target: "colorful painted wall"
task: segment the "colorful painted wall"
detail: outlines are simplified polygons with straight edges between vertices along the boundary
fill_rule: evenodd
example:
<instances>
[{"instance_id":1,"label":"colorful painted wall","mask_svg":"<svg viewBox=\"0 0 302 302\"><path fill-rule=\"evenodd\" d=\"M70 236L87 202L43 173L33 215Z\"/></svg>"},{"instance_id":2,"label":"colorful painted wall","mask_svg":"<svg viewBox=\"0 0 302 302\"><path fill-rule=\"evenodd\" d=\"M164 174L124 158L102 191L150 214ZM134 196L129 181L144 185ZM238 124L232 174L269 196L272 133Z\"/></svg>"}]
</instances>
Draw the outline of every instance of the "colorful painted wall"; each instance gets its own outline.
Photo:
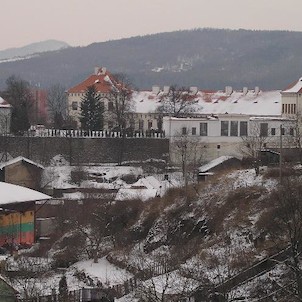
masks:
<instances>
[{"instance_id":1,"label":"colorful painted wall","mask_svg":"<svg viewBox=\"0 0 302 302\"><path fill-rule=\"evenodd\" d=\"M8 213L0 215L0 246L1 246L7 243L26 244L30 245L34 243L35 237L35 216L33 210L29 210L24 212L18 212Z\"/></svg>"}]
</instances>

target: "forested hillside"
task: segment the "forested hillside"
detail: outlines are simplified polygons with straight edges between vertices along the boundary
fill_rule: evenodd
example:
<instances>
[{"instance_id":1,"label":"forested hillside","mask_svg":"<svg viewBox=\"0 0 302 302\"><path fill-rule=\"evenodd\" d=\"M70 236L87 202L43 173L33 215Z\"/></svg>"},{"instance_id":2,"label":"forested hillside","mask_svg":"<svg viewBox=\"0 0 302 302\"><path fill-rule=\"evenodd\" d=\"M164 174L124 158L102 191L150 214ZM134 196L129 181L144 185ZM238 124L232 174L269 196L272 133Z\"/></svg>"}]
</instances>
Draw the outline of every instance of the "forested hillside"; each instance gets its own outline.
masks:
<instances>
[{"instance_id":1,"label":"forested hillside","mask_svg":"<svg viewBox=\"0 0 302 302\"><path fill-rule=\"evenodd\" d=\"M104 66L114 73L126 73L138 88L149 89L153 84L166 85L177 84L183 86L197 86L202 89L223 89L227 84L239 89L245 86L252 87L259 86L263 89L281 89L301 76L302 64L302 33L298 32L204 29L171 32L92 44L86 47L72 47L57 51L45 53L28 59L0 64L0 89L5 85L5 80L12 74L18 75L34 84L40 84L43 88L59 82L69 87L82 80L88 75L92 73L95 66Z\"/></svg>"}]
</instances>

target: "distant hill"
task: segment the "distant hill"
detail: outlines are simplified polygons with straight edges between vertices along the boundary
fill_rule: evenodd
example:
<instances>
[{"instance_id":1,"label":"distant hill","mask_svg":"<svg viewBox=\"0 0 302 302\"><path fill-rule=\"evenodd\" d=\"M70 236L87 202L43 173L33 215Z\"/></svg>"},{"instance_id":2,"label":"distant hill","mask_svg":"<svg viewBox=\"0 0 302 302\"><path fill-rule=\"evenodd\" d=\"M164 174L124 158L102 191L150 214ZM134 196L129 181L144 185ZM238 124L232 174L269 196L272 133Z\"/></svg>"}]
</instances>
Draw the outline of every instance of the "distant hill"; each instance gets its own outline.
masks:
<instances>
[{"instance_id":1,"label":"distant hill","mask_svg":"<svg viewBox=\"0 0 302 302\"><path fill-rule=\"evenodd\" d=\"M197 29L188 31L180 31L143 36L92 44L85 47L72 47L52 52L43 53L28 59L0 64L0 88L5 87L5 80L12 74L18 75L34 84L39 84L44 88L56 83L61 83L69 87L79 82L93 72L95 66L105 66L113 73L126 73L138 88L150 89L153 84L166 85L177 84L181 86L197 86L202 89L222 89L226 86L232 86L237 89L247 86L251 88L258 86L262 89L282 89L302 75L302 32L205 29Z\"/></svg>"},{"instance_id":2,"label":"distant hill","mask_svg":"<svg viewBox=\"0 0 302 302\"><path fill-rule=\"evenodd\" d=\"M69 47L69 45L65 42L54 40L48 40L44 41L30 44L23 47L17 48L11 48L4 50L0 51L0 60L7 60L17 58L21 59L28 56L39 53L58 50Z\"/></svg>"}]
</instances>

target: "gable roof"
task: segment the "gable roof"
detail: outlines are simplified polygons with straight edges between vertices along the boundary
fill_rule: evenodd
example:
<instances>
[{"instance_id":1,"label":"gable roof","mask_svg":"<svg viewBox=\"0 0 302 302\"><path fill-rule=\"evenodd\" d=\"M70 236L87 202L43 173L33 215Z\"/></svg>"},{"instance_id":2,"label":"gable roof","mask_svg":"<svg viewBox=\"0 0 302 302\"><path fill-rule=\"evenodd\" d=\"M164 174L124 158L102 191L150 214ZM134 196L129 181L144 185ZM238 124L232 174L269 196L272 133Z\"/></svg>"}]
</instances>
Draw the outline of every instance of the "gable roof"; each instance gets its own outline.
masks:
<instances>
[{"instance_id":1,"label":"gable roof","mask_svg":"<svg viewBox=\"0 0 302 302\"><path fill-rule=\"evenodd\" d=\"M0 205L8 204L25 202L32 201L46 200L51 199L51 197L47 195L37 191L31 189L16 185L10 184L11 183L0 182Z\"/></svg>"},{"instance_id":2,"label":"gable roof","mask_svg":"<svg viewBox=\"0 0 302 302\"><path fill-rule=\"evenodd\" d=\"M2 169L7 166L14 164L20 161L23 161L30 164L35 166L41 169L44 169L44 166L43 166L28 159L24 157L20 156L15 158L14 158L4 163L0 164L0 169Z\"/></svg>"},{"instance_id":3,"label":"gable roof","mask_svg":"<svg viewBox=\"0 0 302 302\"><path fill-rule=\"evenodd\" d=\"M302 76L298 81L292 84L284 90L283 89L282 93L301 93L302 91Z\"/></svg>"},{"instance_id":4,"label":"gable roof","mask_svg":"<svg viewBox=\"0 0 302 302\"><path fill-rule=\"evenodd\" d=\"M96 89L96 92L101 93L108 93L112 90L111 89L116 81L110 72L109 72L104 68L100 68L95 71L95 74L91 75L86 79L82 82L73 87L68 90L68 93L81 93L85 92L88 87L94 85Z\"/></svg>"}]
</instances>

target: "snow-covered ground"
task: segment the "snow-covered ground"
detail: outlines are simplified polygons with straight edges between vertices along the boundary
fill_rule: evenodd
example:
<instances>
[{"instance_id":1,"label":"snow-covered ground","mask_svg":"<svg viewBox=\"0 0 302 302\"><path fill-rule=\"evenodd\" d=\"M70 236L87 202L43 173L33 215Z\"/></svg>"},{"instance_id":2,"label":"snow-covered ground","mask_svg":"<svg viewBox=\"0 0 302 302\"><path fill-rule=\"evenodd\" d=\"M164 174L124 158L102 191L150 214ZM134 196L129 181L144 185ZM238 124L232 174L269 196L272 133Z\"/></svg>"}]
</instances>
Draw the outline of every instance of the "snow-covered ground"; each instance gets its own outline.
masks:
<instances>
[{"instance_id":1,"label":"snow-covered ground","mask_svg":"<svg viewBox=\"0 0 302 302\"><path fill-rule=\"evenodd\" d=\"M162 196L169 188L181 186L183 181L180 173L170 173L168 180L164 178L164 174L154 175L146 175L141 166L119 166L115 164L109 164L97 166L70 166L63 157L58 155L53 160L51 165L45 168L42 177L42 187L59 189L78 188L88 188L105 189L118 190L116 200L140 199L144 201L157 196ZM85 194L77 191L72 193L64 193L64 198L78 200L85 198ZM72 178L72 173L79 173L81 178L76 181ZM126 182L127 177L132 179L133 183Z\"/></svg>"},{"instance_id":2,"label":"snow-covered ground","mask_svg":"<svg viewBox=\"0 0 302 302\"><path fill-rule=\"evenodd\" d=\"M220 235L218 231L204 238L204 247L200 244L195 255L191 256L176 269L164 274L158 273L156 277L150 278L141 284L145 287L154 287L155 291L160 293L165 288L167 294L174 293L187 287L187 291L192 291L201 284L198 280L204 280L210 284L218 284L229 277L235 274L249 264L248 261L237 267L239 261L248 259L252 263L258 256L265 257L265 254L261 254L256 249L252 239L256 235L255 226L259 218L259 208L252 205L246 214L246 224L231 224L232 219L238 214L236 207L231 210L229 214L217 223L226 229ZM57 158L52 166L46 167L43 178L45 185L56 188L90 188L119 189L116 200L139 197L144 200L157 196L162 196L168 188L182 186L182 180L179 174L169 175L169 180L165 180L164 175L145 175L142 167L108 165L75 167L70 165L61 158ZM191 202L190 206L184 207L180 218L191 219L197 221L207 221L207 209L223 207L228 194L242 188L262 188L266 195L277 186L277 180L255 175L254 169L245 169L231 172L206 183L202 187L199 193L199 199ZM127 264L131 267L144 271L161 265L160 261L173 255L167 241L167 236L170 226L167 218L169 213L177 209L181 201L173 200L173 203L165 205L157 215L145 238L117 251L113 250L110 255L113 262ZM67 278L68 289L72 290L101 284L107 287L122 284L134 276L130 272L118 267L103 257L96 263L91 260L84 259L74 264L64 271L52 271L36 281L36 285L45 294L49 294L53 288L58 290L59 281L64 273ZM237 297L243 296L251 290L248 286L253 287L252 282L240 287L230 294ZM72 172L84 172L85 178L77 184L72 182ZM132 293L116 300L120 302L137 301L136 296ZM64 198L79 199L86 197L79 192L65 194ZM151 244L161 243L154 250L147 252L144 249L146 243ZM191 272L196 280L184 276L183 272ZM139 227L141 222L141 216L132 227ZM124 178L130 174L132 181L127 183ZM262 195L258 193L259 197L254 198L261 204ZM244 198L237 203L243 204L247 202ZM16 280L16 289L22 289ZM200 216L194 215L200 212Z\"/></svg>"}]
</instances>

